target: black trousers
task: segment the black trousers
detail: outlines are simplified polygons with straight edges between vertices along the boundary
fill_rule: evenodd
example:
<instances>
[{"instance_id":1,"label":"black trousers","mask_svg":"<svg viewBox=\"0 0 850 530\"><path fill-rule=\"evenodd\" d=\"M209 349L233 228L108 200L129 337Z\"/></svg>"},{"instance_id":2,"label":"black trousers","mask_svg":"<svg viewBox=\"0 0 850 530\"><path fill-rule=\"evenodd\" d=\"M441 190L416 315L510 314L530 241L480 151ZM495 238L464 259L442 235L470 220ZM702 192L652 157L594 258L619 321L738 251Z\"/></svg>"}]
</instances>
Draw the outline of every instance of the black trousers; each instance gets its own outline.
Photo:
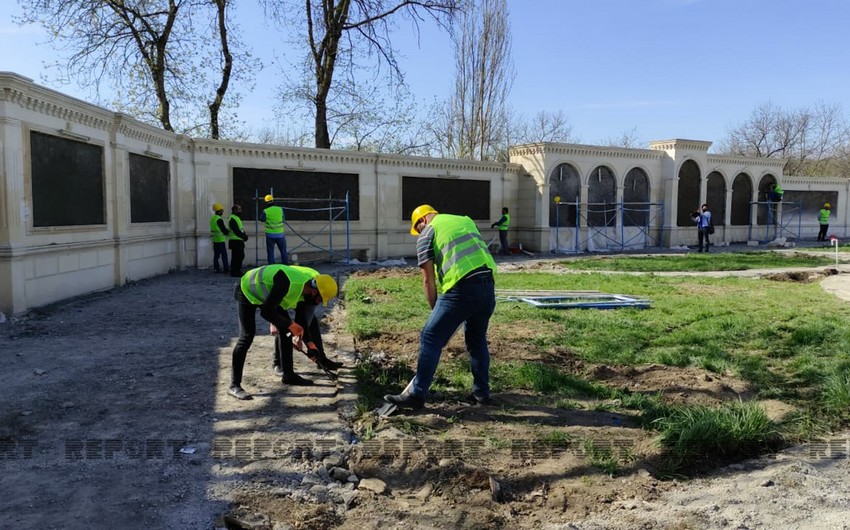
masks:
<instances>
[{"instance_id":1,"label":"black trousers","mask_svg":"<svg viewBox=\"0 0 850 530\"><path fill-rule=\"evenodd\" d=\"M500 245L501 247L500 252L507 255L510 254L507 237L509 231L505 230L499 230Z\"/></svg>"},{"instance_id":2,"label":"black trousers","mask_svg":"<svg viewBox=\"0 0 850 530\"><path fill-rule=\"evenodd\" d=\"M827 224L820 224L820 227L818 235L817 241L826 241L827 233L829 225Z\"/></svg>"},{"instance_id":3,"label":"black trousers","mask_svg":"<svg viewBox=\"0 0 850 530\"><path fill-rule=\"evenodd\" d=\"M274 325L285 334L292 320L287 311L279 307L268 310L253 304L243 294L239 283L237 282L234 288L234 297L236 302L239 325L239 337L232 352L231 386L240 386L248 350L252 343L256 333L256 317L257 309L260 309L263 318ZM291 353L290 355L290 370L291 366Z\"/></svg>"},{"instance_id":4,"label":"black trousers","mask_svg":"<svg viewBox=\"0 0 850 530\"><path fill-rule=\"evenodd\" d=\"M241 240L229 240L228 244L231 251L230 270L230 275L236 277L241 277L242 273L241 269L245 256L245 242Z\"/></svg>"},{"instance_id":5,"label":"black trousers","mask_svg":"<svg viewBox=\"0 0 850 530\"><path fill-rule=\"evenodd\" d=\"M705 249L705 253L709 251L710 239L708 231L708 228L698 228L698 239L699 247L698 251L701 252Z\"/></svg>"}]
</instances>

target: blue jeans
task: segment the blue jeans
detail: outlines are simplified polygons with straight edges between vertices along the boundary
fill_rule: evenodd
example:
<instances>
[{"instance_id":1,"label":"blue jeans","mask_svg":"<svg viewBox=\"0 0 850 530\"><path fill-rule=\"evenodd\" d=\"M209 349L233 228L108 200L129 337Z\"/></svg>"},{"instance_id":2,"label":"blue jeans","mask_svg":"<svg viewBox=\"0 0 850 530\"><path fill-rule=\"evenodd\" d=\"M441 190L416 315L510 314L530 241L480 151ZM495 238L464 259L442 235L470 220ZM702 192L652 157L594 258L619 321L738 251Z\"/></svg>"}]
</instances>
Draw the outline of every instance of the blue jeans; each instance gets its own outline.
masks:
<instances>
[{"instance_id":1,"label":"blue jeans","mask_svg":"<svg viewBox=\"0 0 850 530\"><path fill-rule=\"evenodd\" d=\"M275 264L275 246L279 249L281 256L281 264L288 264L288 258L285 237L272 238L267 235L266 240L267 254L268 264Z\"/></svg>"},{"instance_id":2,"label":"blue jeans","mask_svg":"<svg viewBox=\"0 0 850 530\"><path fill-rule=\"evenodd\" d=\"M228 272L229 268L226 242L213 242L214 260L214 269L216 272L220 271ZM219 266L219 258L221 261L221 266Z\"/></svg>"},{"instance_id":3,"label":"blue jeans","mask_svg":"<svg viewBox=\"0 0 850 530\"><path fill-rule=\"evenodd\" d=\"M495 308L494 280L491 274L481 274L471 278L460 281L446 293L438 297L437 301L425 326L421 332L417 371L409 387L409 394L424 399L427 395L444 347L461 324L466 324L464 328L466 347L470 357L470 364L473 377L473 393L480 398L489 398L489 375L490 355L487 340L487 331L490 318Z\"/></svg>"}]
</instances>

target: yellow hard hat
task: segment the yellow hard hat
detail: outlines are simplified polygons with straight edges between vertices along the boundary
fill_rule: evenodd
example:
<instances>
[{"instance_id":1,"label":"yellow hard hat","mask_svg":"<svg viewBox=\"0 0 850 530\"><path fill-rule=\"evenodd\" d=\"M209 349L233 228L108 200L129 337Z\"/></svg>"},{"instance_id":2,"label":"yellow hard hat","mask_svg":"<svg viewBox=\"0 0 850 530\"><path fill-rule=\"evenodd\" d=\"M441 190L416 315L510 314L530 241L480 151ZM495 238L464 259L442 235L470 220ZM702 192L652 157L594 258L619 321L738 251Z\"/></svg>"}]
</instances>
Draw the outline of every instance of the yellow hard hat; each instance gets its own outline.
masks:
<instances>
[{"instance_id":1,"label":"yellow hard hat","mask_svg":"<svg viewBox=\"0 0 850 530\"><path fill-rule=\"evenodd\" d=\"M273 195L269 194L267 194L264 199L265 201L265 202L269 203L274 201L274 199Z\"/></svg>"},{"instance_id":2,"label":"yellow hard hat","mask_svg":"<svg viewBox=\"0 0 850 530\"><path fill-rule=\"evenodd\" d=\"M219 203L216 203L212 205L212 208L214 212L217 211L225 209L223 205Z\"/></svg>"},{"instance_id":3,"label":"yellow hard hat","mask_svg":"<svg viewBox=\"0 0 850 530\"><path fill-rule=\"evenodd\" d=\"M436 214L438 213L431 205L424 204L417 207L413 212L411 216L411 227L410 234L415 236L419 235L419 231L416 230L416 225L421 219L427 215L432 213Z\"/></svg>"},{"instance_id":4,"label":"yellow hard hat","mask_svg":"<svg viewBox=\"0 0 850 530\"><path fill-rule=\"evenodd\" d=\"M315 279L316 286L322 298L322 302L323 306L327 306L330 299L334 298L338 293L338 286L334 278L326 274L320 274Z\"/></svg>"},{"instance_id":5,"label":"yellow hard hat","mask_svg":"<svg viewBox=\"0 0 850 530\"><path fill-rule=\"evenodd\" d=\"M827 209L831 208L831 207L830 203L825 203L824 206L824 208L828 208Z\"/></svg>"}]
</instances>

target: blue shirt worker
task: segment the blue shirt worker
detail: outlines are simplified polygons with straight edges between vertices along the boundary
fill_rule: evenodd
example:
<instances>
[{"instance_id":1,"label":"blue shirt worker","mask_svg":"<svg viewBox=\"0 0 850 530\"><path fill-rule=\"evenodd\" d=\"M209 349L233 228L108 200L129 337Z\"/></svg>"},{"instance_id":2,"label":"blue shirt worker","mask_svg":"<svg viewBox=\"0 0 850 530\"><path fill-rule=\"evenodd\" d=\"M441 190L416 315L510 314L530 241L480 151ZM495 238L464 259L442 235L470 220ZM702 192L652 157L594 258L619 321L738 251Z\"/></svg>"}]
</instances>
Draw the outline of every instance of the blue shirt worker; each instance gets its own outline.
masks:
<instances>
[{"instance_id":1,"label":"blue shirt worker","mask_svg":"<svg viewBox=\"0 0 850 530\"><path fill-rule=\"evenodd\" d=\"M210 230L213 247L214 256L213 261L214 272L229 272L229 268L226 241L230 232L226 226L222 217L224 210L224 206L219 203L215 203L212 207L214 213L210 219ZM221 260L221 265L218 264Z\"/></svg>"},{"instance_id":2,"label":"blue shirt worker","mask_svg":"<svg viewBox=\"0 0 850 530\"><path fill-rule=\"evenodd\" d=\"M497 222L492 224L490 228L498 228L500 241L500 254L506 255L510 254L507 237L510 223L510 216L508 207L502 207L502 216Z\"/></svg>"},{"instance_id":3,"label":"blue shirt worker","mask_svg":"<svg viewBox=\"0 0 850 530\"><path fill-rule=\"evenodd\" d=\"M268 264L275 264L275 246L279 249L281 256L281 264L288 264L288 259L285 235L284 233L285 219L283 208L274 204L275 200L273 195L269 194L264 197L266 205L265 209L261 212L259 220L265 224L265 229L267 253Z\"/></svg>"},{"instance_id":4,"label":"blue shirt worker","mask_svg":"<svg viewBox=\"0 0 850 530\"><path fill-rule=\"evenodd\" d=\"M325 305L338 294L337 282L331 277L309 268L283 265L269 265L249 270L234 287L240 331L239 337L232 352L231 382L227 394L241 400L252 399L251 395L242 388L241 383L246 356L255 336L257 308L265 320L274 325L279 331L276 341L283 341L282 345L276 344L275 350L286 354L285 346L288 342L288 358L281 359L282 383L290 385L309 385L313 382L293 373L292 344L300 349L305 345L308 357L325 371L338 369L341 365L330 360L316 344L317 327L312 326L307 315L312 315L319 303ZM294 322L289 313L289 309L295 309L296 317ZM299 324L299 314L304 316Z\"/></svg>"},{"instance_id":5,"label":"blue shirt worker","mask_svg":"<svg viewBox=\"0 0 850 530\"><path fill-rule=\"evenodd\" d=\"M424 295L432 311L421 333L416 375L400 394L383 396L386 402L404 408L418 409L424 406L443 349L457 329L463 324L473 381L470 402L474 404L490 404L489 370L490 356L487 340L489 321L495 308L494 275L497 267L475 224L469 217L438 213L432 206L425 204L414 209L411 218L411 235L417 236L417 257L423 281Z\"/></svg>"},{"instance_id":6,"label":"blue shirt worker","mask_svg":"<svg viewBox=\"0 0 850 530\"><path fill-rule=\"evenodd\" d=\"M817 241L827 241L827 233L829 226L829 219L831 212L831 203L824 203L823 208L819 211L818 218L819 224L820 226Z\"/></svg>"},{"instance_id":7,"label":"blue shirt worker","mask_svg":"<svg viewBox=\"0 0 850 530\"><path fill-rule=\"evenodd\" d=\"M707 204L703 204L700 210L695 210L691 217L694 222L697 223L698 233L698 252L709 252L710 240L710 234L712 230L712 215Z\"/></svg>"}]
</instances>

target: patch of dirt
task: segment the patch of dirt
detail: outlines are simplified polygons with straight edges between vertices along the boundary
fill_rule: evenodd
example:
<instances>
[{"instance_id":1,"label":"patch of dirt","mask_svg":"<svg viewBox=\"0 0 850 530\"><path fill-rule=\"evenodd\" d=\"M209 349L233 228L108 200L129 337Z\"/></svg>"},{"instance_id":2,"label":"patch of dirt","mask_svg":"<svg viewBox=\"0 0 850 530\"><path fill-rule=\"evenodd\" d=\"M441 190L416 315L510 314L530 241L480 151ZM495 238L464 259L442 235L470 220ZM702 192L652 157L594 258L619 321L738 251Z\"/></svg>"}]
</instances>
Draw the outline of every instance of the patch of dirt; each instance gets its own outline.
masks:
<instances>
[{"instance_id":1,"label":"patch of dirt","mask_svg":"<svg viewBox=\"0 0 850 530\"><path fill-rule=\"evenodd\" d=\"M820 281L824 278L829 276L838 274L839 270L832 268L828 268L820 271L791 271L772 273L762 275L762 278L773 281L784 282L811 283Z\"/></svg>"}]
</instances>

